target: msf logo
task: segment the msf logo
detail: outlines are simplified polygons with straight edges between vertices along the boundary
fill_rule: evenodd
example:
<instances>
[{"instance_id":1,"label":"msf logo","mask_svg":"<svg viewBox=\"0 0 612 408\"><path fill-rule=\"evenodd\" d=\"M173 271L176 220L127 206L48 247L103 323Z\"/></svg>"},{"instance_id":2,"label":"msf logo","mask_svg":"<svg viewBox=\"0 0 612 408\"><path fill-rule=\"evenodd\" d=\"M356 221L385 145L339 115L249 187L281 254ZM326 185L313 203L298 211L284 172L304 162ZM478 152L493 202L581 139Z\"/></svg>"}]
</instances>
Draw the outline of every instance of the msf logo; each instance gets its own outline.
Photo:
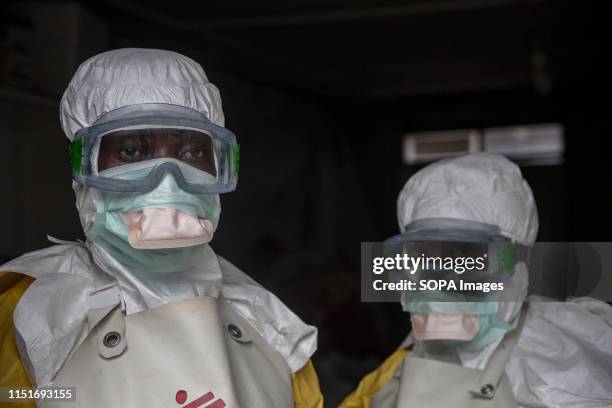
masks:
<instances>
[{"instance_id":1,"label":"msf logo","mask_svg":"<svg viewBox=\"0 0 612 408\"><path fill-rule=\"evenodd\" d=\"M225 402L221 399L218 399L208 405L204 405L210 402L215 398L213 392L209 392L192 401L183 406L182 408L196 408L200 407L209 408L222 408L226 406ZM176 401L178 404L182 404L186 402L187 398L187 392L184 390L179 390L176 394Z\"/></svg>"}]
</instances>

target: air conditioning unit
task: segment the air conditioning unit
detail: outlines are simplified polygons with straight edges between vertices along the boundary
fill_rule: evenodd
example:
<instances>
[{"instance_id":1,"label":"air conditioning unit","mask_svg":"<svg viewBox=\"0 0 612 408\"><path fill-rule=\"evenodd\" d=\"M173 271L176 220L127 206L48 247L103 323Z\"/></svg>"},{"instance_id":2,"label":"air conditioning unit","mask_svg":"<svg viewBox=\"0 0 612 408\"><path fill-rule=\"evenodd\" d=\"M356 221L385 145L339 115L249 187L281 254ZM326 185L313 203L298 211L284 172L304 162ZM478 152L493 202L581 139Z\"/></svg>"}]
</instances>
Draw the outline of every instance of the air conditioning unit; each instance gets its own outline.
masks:
<instances>
[{"instance_id":1,"label":"air conditioning unit","mask_svg":"<svg viewBox=\"0 0 612 408\"><path fill-rule=\"evenodd\" d=\"M470 153L482 151L482 139L480 131L476 129L460 129L458 130L451 130L408 133L404 135L403 142L403 162L409 165L425 163L445 158L464 155Z\"/></svg>"},{"instance_id":2,"label":"air conditioning unit","mask_svg":"<svg viewBox=\"0 0 612 408\"><path fill-rule=\"evenodd\" d=\"M558 123L550 123L548 124L537 124L503 127L497 127L484 129L484 145L485 151L493 153L501 154L524 165L554 165L561 164L563 160L564 146L564 130L562 125Z\"/></svg>"}]
</instances>

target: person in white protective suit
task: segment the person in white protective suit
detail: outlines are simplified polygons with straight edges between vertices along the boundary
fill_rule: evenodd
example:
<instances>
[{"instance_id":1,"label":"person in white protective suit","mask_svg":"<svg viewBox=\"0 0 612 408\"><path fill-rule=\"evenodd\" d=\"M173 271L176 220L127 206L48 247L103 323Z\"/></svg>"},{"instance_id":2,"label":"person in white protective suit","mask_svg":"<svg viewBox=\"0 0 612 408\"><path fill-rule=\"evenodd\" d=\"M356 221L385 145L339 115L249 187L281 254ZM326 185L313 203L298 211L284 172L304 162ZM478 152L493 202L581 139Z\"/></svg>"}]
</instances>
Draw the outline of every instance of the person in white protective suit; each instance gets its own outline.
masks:
<instances>
[{"instance_id":1,"label":"person in white protective suit","mask_svg":"<svg viewBox=\"0 0 612 408\"><path fill-rule=\"evenodd\" d=\"M106 407L322 407L317 376L309 359L316 349L317 330L298 319L281 301L213 251L210 245L221 213L219 194L235 190L239 166L239 148L234 134L225 128L220 94L197 62L175 52L150 49L118 49L93 56L79 67L63 95L60 106L62 127L71 142L71 164L77 208L86 237L85 242L60 242L48 248L29 253L0 266L0 327L8 328L0 336L0 386L62 386L75 387L76 402L53 403L53 406ZM38 407L48 403L39 399Z\"/></svg>"},{"instance_id":2,"label":"person in white protective suit","mask_svg":"<svg viewBox=\"0 0 612 408\"><path fill-rule=\"evenodd\" d=\"M502 156L480 153L440 161L425 167L410 178L399 195L397 206L401 234L387 241L418 252L446 250L463 255L485 251L488 256L487 277L501 279L505 286L503 299L492 294L482 299L439 293L419 296L416 292L402 291L402 308L411 313L412 331L400 347L377 369L363 378L357 389L344 400L340 407L397 407L401 408L424 407L502 407L597 408L612 407L612 308L606 303L590 298L578 298L563 302L551 302L535 297L527 298L528 270L523 254L535 243L538 230L538 217L533 194L517 166ZM462 273L461 280L470 279L470 273Z\"/></svg>"}]
</instances>

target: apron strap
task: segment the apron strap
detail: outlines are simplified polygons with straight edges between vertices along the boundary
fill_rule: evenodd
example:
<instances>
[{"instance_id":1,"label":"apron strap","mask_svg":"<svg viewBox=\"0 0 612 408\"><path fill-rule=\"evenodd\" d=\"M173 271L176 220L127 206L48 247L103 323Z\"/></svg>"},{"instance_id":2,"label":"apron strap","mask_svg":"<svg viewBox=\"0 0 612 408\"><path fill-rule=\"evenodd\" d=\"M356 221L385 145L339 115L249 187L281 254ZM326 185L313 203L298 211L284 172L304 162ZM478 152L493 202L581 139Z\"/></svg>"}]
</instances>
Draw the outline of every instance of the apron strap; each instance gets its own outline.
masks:
<instances>
[{"instance_id":1,"label":"apron strap","mask_svg":"<svg viewBox=\"0 0 612 408\"><path fill-rule=\"evenodd\" d=\"M88 301L89 307L87 314L87 320L90 332L92 335L96 336L98 353L101 357L107 359L119 356L127 349L127 341L125 333L125 322L123 313L124 305L119 288L118 283L108 275L94 265L93 275L94 277L94 290L90 292Z\"/></svg>"},{"instance_id":2,"label":"apron strap","mask_svg":"<svg viewBox=\"0 0 612 408\"><path fill-rule=\"evenodd\" d=\"M527 304L526 302L521 310L517 326L506 334L497 348L479 377L475 387L469 392L475 396L488 399L493 399L502 378L505 373L505 369L508 362L517 343L523 328L527 313Z\"/></svg>"}]
</instances>

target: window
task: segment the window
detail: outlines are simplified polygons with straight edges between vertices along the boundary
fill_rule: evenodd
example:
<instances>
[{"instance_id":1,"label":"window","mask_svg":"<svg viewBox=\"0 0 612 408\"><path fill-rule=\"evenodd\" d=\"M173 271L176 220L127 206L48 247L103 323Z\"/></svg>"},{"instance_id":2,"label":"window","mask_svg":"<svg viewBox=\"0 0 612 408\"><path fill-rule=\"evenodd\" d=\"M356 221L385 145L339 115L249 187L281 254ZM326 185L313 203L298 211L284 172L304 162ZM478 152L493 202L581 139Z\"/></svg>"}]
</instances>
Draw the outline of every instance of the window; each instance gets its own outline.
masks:
<instances>
[{"instance_id":1,"label":"window","mask_svg":"<svg viewBox=\"0 0 612 408\"><path fill-rule=\"evenodd\" d=\"M405 163L409 165L426 163L444 158L457 156L481 151L500 154L518 162L522 165L554 165L562 163L564 150L563 125L553 123L551 124L537 124L477 129L465 129L410 133L405 135L403 141L403 158Z\"/></svg>"}]
</instances>

